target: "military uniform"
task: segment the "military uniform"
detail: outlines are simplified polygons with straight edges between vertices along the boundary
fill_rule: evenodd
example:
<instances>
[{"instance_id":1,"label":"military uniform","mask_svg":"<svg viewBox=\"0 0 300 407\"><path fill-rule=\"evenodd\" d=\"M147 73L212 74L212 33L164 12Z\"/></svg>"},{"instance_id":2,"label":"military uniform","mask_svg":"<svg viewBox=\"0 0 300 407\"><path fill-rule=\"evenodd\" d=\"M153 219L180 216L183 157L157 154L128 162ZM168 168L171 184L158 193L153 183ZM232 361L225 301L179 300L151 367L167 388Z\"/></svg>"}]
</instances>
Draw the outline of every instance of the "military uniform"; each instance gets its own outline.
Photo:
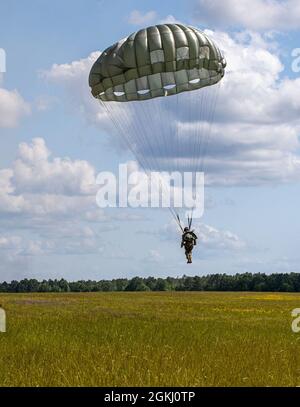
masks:
<instances>
[{"instance_id":1,"label":"military uniform","mask_svg":"<svg viewBox=\"0 0 300 407\"><path fill-rule=\"evenodd\" d=\"M194 245L196 245L197 236L196 235L193 231L188 231L190 230L183 232L181 246L185 248L185 253L187 261L187 263L192 263L192 252Z\"/></svg>"}]
</instances>

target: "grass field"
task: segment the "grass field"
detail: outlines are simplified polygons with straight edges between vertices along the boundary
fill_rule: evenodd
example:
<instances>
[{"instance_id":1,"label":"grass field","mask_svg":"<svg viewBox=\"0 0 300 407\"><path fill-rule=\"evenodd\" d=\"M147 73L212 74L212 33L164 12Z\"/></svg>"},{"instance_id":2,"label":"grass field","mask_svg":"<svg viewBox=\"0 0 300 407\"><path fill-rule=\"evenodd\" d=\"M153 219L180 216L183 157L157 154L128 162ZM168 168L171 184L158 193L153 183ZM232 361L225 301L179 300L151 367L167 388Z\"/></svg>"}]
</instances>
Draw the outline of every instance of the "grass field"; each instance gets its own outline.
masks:
<instances>
[{"instance_id":1,"label":"grass field","mask_svg":"<svg viewBox=\"0 0 300 407\"><path fill-rule=\"evenodd\" d=\"M7 313L7 333L0 333L0 386L293 386L300 385L300 335L291 331L291 310L300 306L300 294L268 293L181 293L177 292L153 293L142 293L21 294L0 294L0 303Z\"/></svg>"}]
</instances>

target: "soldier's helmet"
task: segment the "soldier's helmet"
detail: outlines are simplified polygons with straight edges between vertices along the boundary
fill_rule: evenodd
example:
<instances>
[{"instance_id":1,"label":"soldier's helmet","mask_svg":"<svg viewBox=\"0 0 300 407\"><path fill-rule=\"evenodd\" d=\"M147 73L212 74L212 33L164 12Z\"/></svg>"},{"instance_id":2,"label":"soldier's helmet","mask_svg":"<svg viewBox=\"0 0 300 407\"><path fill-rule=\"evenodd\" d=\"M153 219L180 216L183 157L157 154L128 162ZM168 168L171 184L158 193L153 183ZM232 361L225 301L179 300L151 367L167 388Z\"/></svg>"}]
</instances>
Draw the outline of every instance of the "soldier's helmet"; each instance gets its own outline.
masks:
<instances>
[{"instance_id":1,"label":"soldier's helmet","mask_svg":"<svg viewBox=\"0 0 300 407\"><path fill-rule=\"evenodd\" d=\"M184 228L184 232L186 232L190 230L188 229L190 228L186 227Z\"/></svg>"}]
</instances>

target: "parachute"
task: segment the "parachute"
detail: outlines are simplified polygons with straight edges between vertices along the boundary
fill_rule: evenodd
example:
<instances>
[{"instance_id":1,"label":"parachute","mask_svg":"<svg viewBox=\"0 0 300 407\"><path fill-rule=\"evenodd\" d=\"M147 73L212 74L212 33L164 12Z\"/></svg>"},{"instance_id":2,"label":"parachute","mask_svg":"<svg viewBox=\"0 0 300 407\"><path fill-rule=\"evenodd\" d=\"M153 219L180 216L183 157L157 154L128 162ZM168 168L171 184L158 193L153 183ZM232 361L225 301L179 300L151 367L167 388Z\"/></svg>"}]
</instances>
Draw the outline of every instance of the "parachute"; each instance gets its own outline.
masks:
<instances>
[{"instance_id":1,"label":"parachute","mask_svg":"<svg viewBox=\"0 0 300 407\"><path fill-rule=\"evenodd\" d=\"M89 79L92 95L99 100L115 129L117 135L133 154L141 167L146 171L191 171L195 172L203 171L204 160L217 100L218 86L225 73L226 62L222 53L215 43L203 32L193 27L180 24L163 24L142 29L106 49L95 62L90 72ZM180 226L180 219L174 208L170 208L175 219Z\"/></svg>"}]
</instances>

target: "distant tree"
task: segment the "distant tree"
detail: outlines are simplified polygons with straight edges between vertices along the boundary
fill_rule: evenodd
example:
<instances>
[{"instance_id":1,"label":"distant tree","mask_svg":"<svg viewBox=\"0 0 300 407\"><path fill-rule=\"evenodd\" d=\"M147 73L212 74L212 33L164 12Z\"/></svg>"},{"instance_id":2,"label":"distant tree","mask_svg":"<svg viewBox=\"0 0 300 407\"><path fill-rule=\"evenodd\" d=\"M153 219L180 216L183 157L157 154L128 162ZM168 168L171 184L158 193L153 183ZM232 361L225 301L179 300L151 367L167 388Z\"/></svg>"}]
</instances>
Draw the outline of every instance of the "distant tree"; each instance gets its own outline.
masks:
<instances>
[{"instance_id":1,"label":"distant tree","mask_svg":"<svg viewBox=\"0 0 300 407\"><path fill-rule=\"evenodd\" d=\"M109 291L165 291L169 290L184 291L257 291L292 292L300 292L300 273L294 273L287 274L279 273L274 273L269 275L262 273L244 273L235 275L215 274L200 276L167 277L167 279L150 277L145 278L135 277L130 280L125 279L103 280L98 281L90 280L82 280L70 282L64 279L56 280L44 280L40 282L35 279L23 279L19 281L13 280L10 283L6 282L0 282L0 292L13 292L17 293L34 292L86 292Z\"/></svg>"},{"instance_id":2,"label":"distant tree","mask_svg":"<svg viewBox=\"0 0 300 407\"><path fill-rule=\"evenodd\" d=\"M58 283L59 287L62 292L68 292L70 291L70 287L68 282L64 279L60 279Z\"/></svg>"},{"instance_id":3,"label":"distant tree","mask_svg":"<svg viewBox=\"0 0 300 407\"><path fill-rule=\"evenodd\" d=\"M126 279L116 279L115 282L115 290L118 291L124 291L125 289L128 284L128 280Z\"/></svg>"},{"instance_id":4,"label":"distant tree","mask_svg":"<svg viewBox=\"0 0 300 407\"><path fill-rule=\"evenodd\" d=\"M154 290L152 291L167 291L171 288L170 287L167 280L166 279L158 278L156 281L156 283L152 289Z\"/></svg>"},{"instance_id":5,"label":"distant tree","mask_svg":"<svg viewBox=\"0 0 300 407\"><path fill-rule=\"evenodd\" d=\"M143 279L139 277L135 277L131 279L125 289L127 291L148 291L150 290L148 286L144 283Z\"/></svg>"},{"instance_id":6,"label":"distant tree","mask_svg":"<svg viewBox=\"0 0 300 407\"><path fill-rule=\"evenodd\" d=\"M157 282L156 278L152 277L147 277L149 278L144 279L144 284L148 286L150 290L155 290L155 289Z\"/></svg>"}]
</instances>

